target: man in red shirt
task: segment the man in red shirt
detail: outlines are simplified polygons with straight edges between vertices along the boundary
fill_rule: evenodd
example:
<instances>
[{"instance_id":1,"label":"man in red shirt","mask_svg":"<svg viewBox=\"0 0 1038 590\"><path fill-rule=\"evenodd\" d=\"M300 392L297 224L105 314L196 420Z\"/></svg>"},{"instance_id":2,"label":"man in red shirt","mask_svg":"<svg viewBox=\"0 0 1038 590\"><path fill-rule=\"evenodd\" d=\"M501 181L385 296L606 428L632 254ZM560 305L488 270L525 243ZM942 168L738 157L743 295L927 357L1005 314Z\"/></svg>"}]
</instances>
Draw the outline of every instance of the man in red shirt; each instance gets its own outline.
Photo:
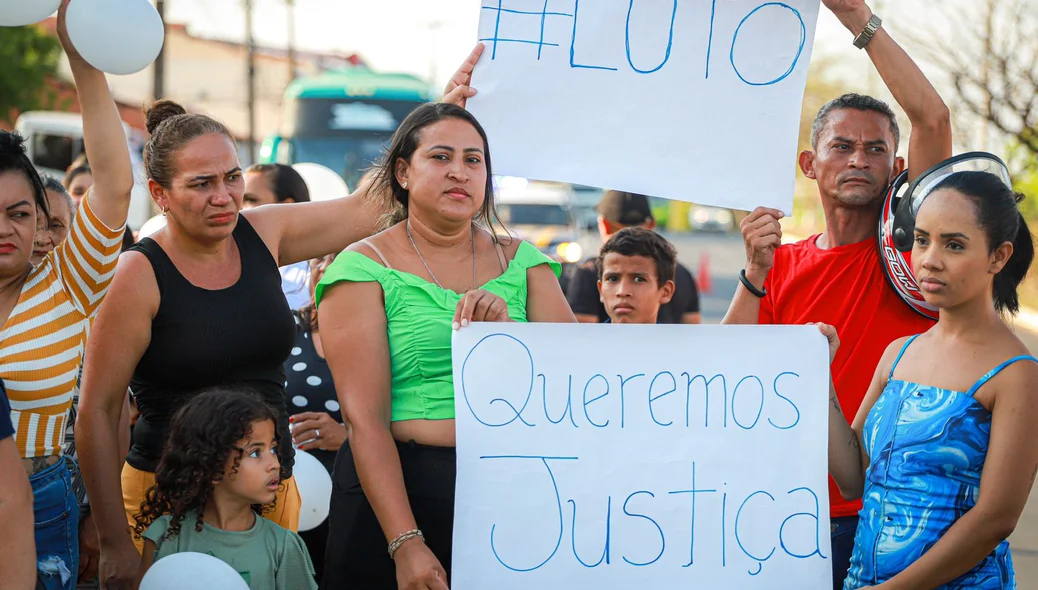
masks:
<instances>
[{"instance_id":1,"label":"man in red shirt","mask_svg":"<svg viewBox=\"0 0 1038 590\"><path fill-rule=\"evenodd\" d=\"M821 321L835 326L844 344L832 364L832 377L848 421L853 420L885 348L897 338L926 331L934 324L907 306L886 282L877 248L877 229L882 201L891 182L904 170L905 161L896 155L900 138L896 117L885 103L870 97L851 94L833 100L819 111L812 129L812 149L799 154L800 170L817 184L826 220L825 232L797 243L781 246L780 211L760 207L741 223L747 254L747 263L724 324L800 324ZM863 0L822 0L856 37L855 46L865 48L894 98L909 117L912 126L907 161L910 179L951 156L952 146L949 109L913 61L886 32ZM846 502L830 478L833 576L833 588L841 588L849 566L860 501Z\"/></svg>"}]
</instances>

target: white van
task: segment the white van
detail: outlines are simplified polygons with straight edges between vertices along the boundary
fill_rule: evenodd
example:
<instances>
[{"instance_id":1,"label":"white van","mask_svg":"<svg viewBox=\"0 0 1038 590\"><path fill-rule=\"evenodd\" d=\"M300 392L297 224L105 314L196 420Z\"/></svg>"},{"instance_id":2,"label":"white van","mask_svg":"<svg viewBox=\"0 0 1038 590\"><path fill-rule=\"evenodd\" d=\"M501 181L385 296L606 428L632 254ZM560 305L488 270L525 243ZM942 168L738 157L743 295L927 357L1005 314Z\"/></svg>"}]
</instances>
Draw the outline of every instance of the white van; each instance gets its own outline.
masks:
<instances>
[{"instance_id":1,"label":"white van","mask_svg":"<svg viewBox=\"0 0 1038 590\"><path fill-rule=\"evenodd\" d=\"M30 111L20 115L15 125L15 131L25 138L28 155L38 171L61 180L67 168L83 152L83 127L81 115L73 113L42 111ZM135 181L128 214L128 226L136 231L150 218L157 213L153 208L153 202L148 191L141 155L145 139L142 133L124 124Z\"/></svg>"}]
</instances>

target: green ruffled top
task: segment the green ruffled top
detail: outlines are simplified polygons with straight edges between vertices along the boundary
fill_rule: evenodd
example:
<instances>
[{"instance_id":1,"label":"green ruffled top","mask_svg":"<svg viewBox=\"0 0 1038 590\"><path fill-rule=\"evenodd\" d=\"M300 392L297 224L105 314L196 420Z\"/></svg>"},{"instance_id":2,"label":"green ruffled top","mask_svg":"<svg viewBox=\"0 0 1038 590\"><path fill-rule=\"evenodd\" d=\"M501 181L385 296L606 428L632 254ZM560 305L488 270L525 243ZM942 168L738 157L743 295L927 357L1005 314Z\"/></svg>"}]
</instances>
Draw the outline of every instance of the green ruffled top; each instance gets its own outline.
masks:
<instances>
[{"instance_id":1,"label":"green ruffled top","mask_svg":"<svg viewBox=\"0 0 1038 590\"><path fill-rule=\"evenodd\" d=\"M392 421L453 419L455 415L452 364L452 322L461 294L440 287L408 272L388 268L359 252L347 251L339 255L327 269L316 289L315 298L319 306L325 288L341 281L358 282L378 282L383 288L392 374L391 396ZM561 266L527 242L522 242L504 273L484 284L481 288L506 300L510 318L518 322L527 322L527 270L543 264L549 265L558 277L561 272Z\"/></svg>"}]
</instances>

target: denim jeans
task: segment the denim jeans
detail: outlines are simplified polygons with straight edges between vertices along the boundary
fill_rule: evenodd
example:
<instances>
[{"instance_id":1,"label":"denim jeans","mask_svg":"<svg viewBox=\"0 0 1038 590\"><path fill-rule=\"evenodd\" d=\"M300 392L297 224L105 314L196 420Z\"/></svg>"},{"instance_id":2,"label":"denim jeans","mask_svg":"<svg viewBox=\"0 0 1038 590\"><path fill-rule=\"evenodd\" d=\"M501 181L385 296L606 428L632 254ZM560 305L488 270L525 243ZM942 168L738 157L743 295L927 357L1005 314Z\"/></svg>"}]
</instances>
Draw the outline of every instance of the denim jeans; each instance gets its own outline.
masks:
<instances>
[{"instance_id":1,"label":"denim jeans","mask_svg":"<svg viewBox=\"0 0 1038 590\"><path fill-rule=\"evenodd\" d=\"M79 550L78 531L79 507L72 490L69 459L64 459L31 477L30 482L34 496L34 518L38 579L46 590L71 590L75 588L78 574Z\"/></svg>"},{"instance_id":2,"label":"denim jeans","mask_svg":"<svg viewBox=\"0 0 1038 590\"><path fill-rule=\"evenodd\" d=\"M855 535L859 517L855 516L848 517L835 517L831 519L831 543L833 575L833 590L842 590L844 586L844 581L847 575L854 546Z\"/></svg>"}]
</instances>

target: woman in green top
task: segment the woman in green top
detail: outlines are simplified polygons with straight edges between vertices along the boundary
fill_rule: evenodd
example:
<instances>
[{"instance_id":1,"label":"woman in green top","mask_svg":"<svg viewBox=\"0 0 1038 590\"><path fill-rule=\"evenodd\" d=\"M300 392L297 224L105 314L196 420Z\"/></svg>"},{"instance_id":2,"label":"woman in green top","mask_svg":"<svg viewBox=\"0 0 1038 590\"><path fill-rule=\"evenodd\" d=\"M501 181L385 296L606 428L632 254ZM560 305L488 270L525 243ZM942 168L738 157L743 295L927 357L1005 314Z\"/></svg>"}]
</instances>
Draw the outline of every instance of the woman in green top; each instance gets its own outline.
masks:
<instances>
[{"instance_id":1,"label":"woman in green top","mask_svg":"<svg viewBox=\"0 0 1038 590\"><path fill-rule=\"evenodd\" d=\"M477 121L462 107L443 103L420 106L400 125L376 182L398 210L393 227L345 250L327 270L316 292L322 327L322 338L345 420L352 429L336 460L323 586L331 588L447 590L450 566L455 482L454 386L452 380L451 333L472 321L575 322L558 282L559 266L525 241L496 235L489 230L494 217L491 167L486 135Z\"/></svg>"}]
</instances>

